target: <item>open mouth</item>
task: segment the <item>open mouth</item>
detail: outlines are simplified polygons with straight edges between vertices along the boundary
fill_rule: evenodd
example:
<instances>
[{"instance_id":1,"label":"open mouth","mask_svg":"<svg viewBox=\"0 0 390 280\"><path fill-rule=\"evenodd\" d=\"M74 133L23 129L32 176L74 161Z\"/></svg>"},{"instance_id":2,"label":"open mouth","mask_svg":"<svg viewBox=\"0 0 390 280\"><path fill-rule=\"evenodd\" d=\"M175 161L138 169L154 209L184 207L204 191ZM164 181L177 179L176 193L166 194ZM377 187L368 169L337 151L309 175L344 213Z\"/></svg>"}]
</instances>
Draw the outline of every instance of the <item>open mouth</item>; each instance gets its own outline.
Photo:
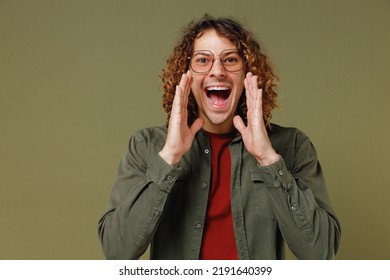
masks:
<instances>
[{"instance_id":1,"label":"open mouth","mask_svg":"<svg viewBox=\"0 0 390 280\"><path fill-rule=\"evenodd\" d=\"M216 106L220 106L224 105L229 98L231 93L231 89L229 87L217 86L211 86L213 87L209 87L205 88L205 93L208 98L212 104L212 105Z\"/></svg>"}]
</instances>

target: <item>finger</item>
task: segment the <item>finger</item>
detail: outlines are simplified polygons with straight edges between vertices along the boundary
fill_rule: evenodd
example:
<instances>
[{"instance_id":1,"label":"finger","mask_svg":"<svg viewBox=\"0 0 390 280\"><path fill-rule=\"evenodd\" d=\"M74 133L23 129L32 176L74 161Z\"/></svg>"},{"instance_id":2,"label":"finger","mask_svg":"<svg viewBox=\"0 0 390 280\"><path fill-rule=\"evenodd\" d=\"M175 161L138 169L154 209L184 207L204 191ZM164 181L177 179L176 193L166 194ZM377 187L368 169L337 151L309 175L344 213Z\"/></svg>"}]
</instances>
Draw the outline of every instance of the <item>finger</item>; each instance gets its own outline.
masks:
<instances>
[{"instance_id":1,"label":"finger","mask_svg":"<svg viewBox=\"0 0 390 280\"><path fill-rule=\"evenodd\" d=\"M252 73L250 72L248 72L244 81L244 82L246 97L247 108L248 112L251 112L252 108L252 97L251 93L250 80L252 76Z\"/></svg>"},{"instance_id":2,"label":"finger","mask_svg":"<svg viewBox=\"0 0 390 280\"><path fill-rule=\"evenodd\" d=\"M188 96L189 94L192 81L192 77L189 71L188 72L183 74L179 83L179 87L181 88L181 98L182 98L181 102L182 110L186 110L187 109L188 101Z\"/></svg>"},{"instance_id":3,"label":"finger","mask_svg":"<svg viewBox=\"0 0 390 280\"><path fill-rule=\"evenodd\" d=\"M248 121L250 121L250 117L252 117L256 108L257 104L257 97L258 85L257 83L258 77L249 72L247 75L245 84L246 84L247 99L247 103L248 113L247 111L248 117Z\"/></svg>"},{"instance_id":4,"label":"finger","mask_svg":"<svg viewBox=\"0 0 390 280\"><path fill-rule=\"evenodd\" d=\"M185 95L186 85L188 81L188 76L186 74L182 74L182 77L181 78L178 86L179 86L181 90L181 94L183 98L184 93Z\"/></svg>"},{"instance_id":5,"label":"finger","mask_svg":"<svg viewBox=\"0 0 390 280\"><path fill-rule=\"evenodd\" d=\"M258 96L258 86L257 82L258 78L256 75L253 75L250 80L251 95L252 99L252 105L254 110L259 109L257 108Z\"/></svg>"},{"instance_id":6,"label":"finger","mask_svg":"<svg viewBox=\"0 0 390 280\"><path fill-rule=\"evenodd\" d=\"M242 136L245 133L246 127L241 117L237 115L233 119L233 123L235 127L241 134Z\"/></svg>"},{"instance_id":7,"label":"finger","mask_svg":"<svg viewBox=\"0 0 390 280\"><path fill-rule=\"evenodd\" d=\"M191 88L192 82L192 76L190 71L189 71L185 74L186 76L186 82L184 92L184 102L183 107L187 110L188 103L188 99Z\"/></svg>"},{"instance_id":8,"label":"finger","mask_svg":"<svg viewBox=\"0 0 390 280\"><path fill-rule=\"evenodd\" d=\"M250 85L252 97L252 101L255 102L253 103L254 105L257 100L258 85L257 83L258 77L255 75L251 77L250 81Z\"/></svg>"},{"instance_id":9,"label":"finger","mask_svg":"<svg viewBox=\"0 0 390 280\"><path fill-rule=\"evenodd\" d=\"M173 103L173 109L177 109L177 108L181 107L182 95L182 89L178 84L176 87Z\"/></svg>"},{"instance_id":10,"label":"finger","mask_svg":"<svg viewBox=\"0 0 390 280\"><path fill-rule=\"evenodd\" d=\"M254 117L258 120L260 121L262 118L263 111L262 108L262 89L257 89L254 95L255 96L254 105Z\"/></svg>"},{"instance_id":11,"label":"finger","mask_svg":"<svg viewBox=\"0 0 390 280\"><path fill-rule=\"evenodd\" d=\"M181 80L180 80L179 84L182 89L184 94L188 94L190 90L192 82L192 76L190 71L189 71L186 73L182 74Z\"/></svg>"},{"instance_id":12,"label":"finger","mask_svg":"<svg viewBox=\"0 0 390 280\"><path fill-rule=\"evenodd\" d=\"M183 74L178 85L177 84L176 89L172 107L172 114L176 114L181 115L184 111L184 104L186 103L184 91L185 91L185 87L187 82L187 78L185 74Z\"/></svg>"},{"instance_id":13,"label":"finger","mask_svg":"<svg viewBox=\"0 0 390 280\"><path fill-rule=\"evenodd\" d=\"M202 128L204 123L203 119L199 118L197 118L192 125L191 124L190 130L192 134L193 135L194 135Z\"/></svg>"},{"instance_id":14,"label":"finger","mask_svg":"<svg viewBox=\"0 0 390 280\"><path fill-rule=\"evenodd\" d=\"M186 83L185 93L188 94L189 94L191 88L192 80L192 75L190 71L186 71L188 72L185 74L187 78Z\"/></svg>"},{"instance_id":15,"label":"finger","mask_svg":"<svg viewBox=\"0 0 390 280\"><path fill-rule=\"evenodd\" d=\"M182 97L182 91L180 86L176 86L176 89L174 98L173 102L172 107L170 118L170 124L176 117L181 115L182 107L181 109Z\"/></svg>"}]
</instances>

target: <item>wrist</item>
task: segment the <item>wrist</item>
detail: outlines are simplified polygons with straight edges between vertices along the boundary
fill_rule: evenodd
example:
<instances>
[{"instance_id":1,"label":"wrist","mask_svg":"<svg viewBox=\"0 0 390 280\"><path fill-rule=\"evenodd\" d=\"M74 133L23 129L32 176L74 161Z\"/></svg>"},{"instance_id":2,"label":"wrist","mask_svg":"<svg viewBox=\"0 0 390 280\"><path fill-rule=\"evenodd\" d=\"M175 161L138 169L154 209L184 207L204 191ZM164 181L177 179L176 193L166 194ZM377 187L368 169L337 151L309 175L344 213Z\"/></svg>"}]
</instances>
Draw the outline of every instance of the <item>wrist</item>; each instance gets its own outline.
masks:
<instances>
[{"instance_id":1,"label":"wrist","mask_svg":"<svg viewBox=\"0 0 390 280\"><path fill-rule=\"evenodd\" d=\"M256 158L257 161L259 166L268 166L273 164L279 161L280 159L280 155L275 152L274 152L264 157L259 158Z\"/></svg>"},{"instance_id":2,"label":"wrist","mask_svg":"<svg viewBox=\"0 0 390 280\"><path fill-rule=\"evenodd\" d=\"M176 155L176 156L171 153L167 152L164 149L160 151L159 154L162 159L170 165L174 166L178 166L180 162L182 156L180 156Z\"/></svg>"}]
</instances>

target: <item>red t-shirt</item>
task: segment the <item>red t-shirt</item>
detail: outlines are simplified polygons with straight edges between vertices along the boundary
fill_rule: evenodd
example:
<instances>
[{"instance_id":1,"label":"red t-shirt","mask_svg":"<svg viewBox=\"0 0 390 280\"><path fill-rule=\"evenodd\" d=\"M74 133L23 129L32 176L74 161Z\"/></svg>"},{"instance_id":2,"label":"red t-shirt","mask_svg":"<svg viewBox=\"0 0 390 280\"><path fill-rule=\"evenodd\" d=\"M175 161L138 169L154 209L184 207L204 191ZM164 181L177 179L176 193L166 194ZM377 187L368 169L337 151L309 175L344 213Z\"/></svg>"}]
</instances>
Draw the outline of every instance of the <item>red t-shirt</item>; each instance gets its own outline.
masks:
<instances>
[{"instance_id":1,"label":"red t-shirt","mask_svg":"<svg viewBox=\"0 0 390 280\"><path fill-rule=\"evenodd\" d=\"M230 259L238 259L232 217L230 196L231 176L231 157L228 145L232 140L234 136L230 134L226 135L207 133L209 137L211 147L212 157L211 183L205 224L200 254L200 259L212 259L216 260L221 259L225 260Z\"/></svg>"}]
</instances>

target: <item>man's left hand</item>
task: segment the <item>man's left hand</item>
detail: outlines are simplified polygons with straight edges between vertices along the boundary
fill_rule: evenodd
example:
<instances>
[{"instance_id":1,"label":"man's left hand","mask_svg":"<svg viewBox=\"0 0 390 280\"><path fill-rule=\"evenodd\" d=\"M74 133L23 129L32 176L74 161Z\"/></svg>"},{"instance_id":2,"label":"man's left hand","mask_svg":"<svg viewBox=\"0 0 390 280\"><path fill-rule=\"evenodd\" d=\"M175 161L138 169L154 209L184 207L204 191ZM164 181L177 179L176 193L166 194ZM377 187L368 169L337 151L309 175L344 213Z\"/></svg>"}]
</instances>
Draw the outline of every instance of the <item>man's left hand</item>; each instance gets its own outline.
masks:
<instances>
[{"instance_id":1,"label":"man's left hand","mask_svg":"<svg viewBox=\"0 0 390 280\"><path fill-rule=\"evenodd\" d=\"M249 72L246 76L244 83L246 93L247 113L247 127L240 116L235 116L233 120L234 125L239 132L241 133L245 147L256 159L259 165L262 166L270 165L278 161L280 157L273 148L269 138L263 118L262 99L262 89L259 89L257 81L258 77Z\"/></svg>"}]
</instances>

